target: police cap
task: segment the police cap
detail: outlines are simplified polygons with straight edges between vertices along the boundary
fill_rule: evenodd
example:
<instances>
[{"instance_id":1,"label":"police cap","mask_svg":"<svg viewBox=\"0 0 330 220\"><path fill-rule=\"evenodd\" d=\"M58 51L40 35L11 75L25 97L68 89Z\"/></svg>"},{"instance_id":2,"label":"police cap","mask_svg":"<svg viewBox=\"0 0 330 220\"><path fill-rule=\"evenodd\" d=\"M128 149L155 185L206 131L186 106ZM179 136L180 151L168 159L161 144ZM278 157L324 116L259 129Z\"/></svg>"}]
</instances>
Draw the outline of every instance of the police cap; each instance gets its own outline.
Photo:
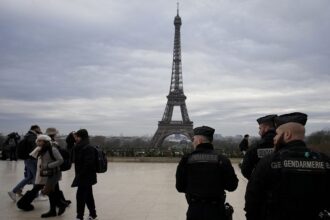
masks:
<instances>
[{"instance_id":1,"label":"police cap","mask_svg":"<svg viewBox=\"0 0 330 220\"><path fill-rule=\"evenodd\" d=\"M284 114L279 116L275 118L275 123L276 127L278 127L282 125L287 123L292 122L298 123L304 126L306 126L305 125L307 121L307 114L302 113L298 112L293 112L295 113Z\"/></svg>"},{"instance_id":2,"label":"police cap","mask_svg":"<svg viewBox=\"0 0 330 220\"><path fill-rule=\"evenodd\" d=\"M212 128L207 126L200 126L202 127L197 127L192 131L194 131L194 135L201 135L207 137L211 142L213 139L213 135L215 131L216 130Z\"/></svg>"},{"instance_id":3,"label":"police cap","mask_svg":"<svg viewBox=\"0 0 330 220\"><path fill-rule=\"evenodd\" d=\"M265 123L270 123L274 125L274 119L278 116L275 114L271 114L273 115L268 115L261 117L256 120L257 121L259 125Z\"/></svg>"}]
</instances>

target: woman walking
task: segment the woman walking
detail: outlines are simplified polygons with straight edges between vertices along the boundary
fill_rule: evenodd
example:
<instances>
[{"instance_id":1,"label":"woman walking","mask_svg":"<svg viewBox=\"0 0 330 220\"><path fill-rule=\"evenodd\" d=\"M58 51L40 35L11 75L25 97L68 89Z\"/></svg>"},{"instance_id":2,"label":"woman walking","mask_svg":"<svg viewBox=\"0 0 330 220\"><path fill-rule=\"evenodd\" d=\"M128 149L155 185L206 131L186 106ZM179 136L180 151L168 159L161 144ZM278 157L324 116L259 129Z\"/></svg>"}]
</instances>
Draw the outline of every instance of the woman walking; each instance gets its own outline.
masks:
<instances>
[{"instance_id":1,"label":"woman walking","mask_svg":"<svg viewBox=\"0 0 330 220\"><path fill-rule=\"evenodd\" d=\"M58 202L57 206L58 206L60 210L58 215L62 215L61 210L63 211L63 208L61 207L65 206L68 207L71 203L71 201L65 199L63 191L61 191L59 187L59 182L55 187L54 191L59 198L58 197ZM59 144L55 139L58 133L58 130L55 128L50 127L52 128L46 128L46 133L51 139L52 146L56 148L60 151L60 148L62 148ZM68 148L67 151L69 152ZM65 160L65 158L62 159ZM62 156L63 158L63 155Z\"/></svg>"},{"instance_id":2,"label":"woman walking","mask_svg":"<svg viewBox=\"0 0 330 220\"><path fill-rule=\"evenodd\" d=\"M51 138L47 135L39 135L36 140L37 146L34 151L32 151L30 155L38 159L37 166L37 173L36 177L35 184L32 190L27 192L17 203L17 207L26 211L29 211L35 209L31 203L35 198L40 189L44 195L49 195L50 209L48 212L41 215L42 218L52 217L57 215L56 210L56 206L58 203L59 197L54 189L58 186L58 182L61 178L60 166L63 162L63 158L57 149L52 146L51 142ZM64 213L66 206L59 207L59 215Z\"/></svg>"}]
</instances>

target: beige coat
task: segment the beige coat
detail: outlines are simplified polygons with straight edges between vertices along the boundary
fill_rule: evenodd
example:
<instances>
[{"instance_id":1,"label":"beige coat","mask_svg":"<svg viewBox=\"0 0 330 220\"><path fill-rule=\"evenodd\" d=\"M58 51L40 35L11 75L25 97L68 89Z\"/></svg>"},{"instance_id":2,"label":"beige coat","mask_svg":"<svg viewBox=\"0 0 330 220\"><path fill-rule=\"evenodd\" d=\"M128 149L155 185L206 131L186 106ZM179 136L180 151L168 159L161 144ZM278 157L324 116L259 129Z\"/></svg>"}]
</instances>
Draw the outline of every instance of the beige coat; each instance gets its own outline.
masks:
<instances>
[{"instance_id":1,"label":"beige coat","mask_svg":"<svg viewBox=\"0 0 330 220\"><path fill-rule=\"evenodd\" d=\"M63 159L59 151L54 147L52 147L52 150L54 158L53 160L48 151L43 155L38 155L38 154L41 149L41 147L37 147L34 151L30 153L30 155L38 159L37 166L37 172L36 177L35 184L46 185L46 184L52 187L56 185L57 182L61 179L61 175L60 166L63 162ZM46 168L50 168L54 169L54 175L50 177L44 177L40 176L40 171Z\"/></svg>"}]
</instances>

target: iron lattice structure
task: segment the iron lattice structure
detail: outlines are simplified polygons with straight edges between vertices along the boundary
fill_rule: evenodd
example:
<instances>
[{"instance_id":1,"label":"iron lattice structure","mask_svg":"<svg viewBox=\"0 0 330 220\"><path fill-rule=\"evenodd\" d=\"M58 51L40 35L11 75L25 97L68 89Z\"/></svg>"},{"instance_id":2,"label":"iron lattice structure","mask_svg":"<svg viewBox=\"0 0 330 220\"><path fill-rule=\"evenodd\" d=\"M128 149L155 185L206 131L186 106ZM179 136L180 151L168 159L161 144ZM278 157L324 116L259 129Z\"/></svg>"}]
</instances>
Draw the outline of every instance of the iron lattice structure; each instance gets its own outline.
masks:
<instances>
[{"instance_id":1,"label":"iron lattice structure","mask_svg":"<svg viewBox=\"0 0 330 220\"><path fill-rule=\"evenodd\" d=\"M161 121L160 120L158 124L158 128L151 141L151 147L160 147L167 136L174 134L182 134L192 139L193 135L193 122L189 118L187 107L185 102L186 98L184 94L183 87L182 73L181 50L181 43L180 30L182 23L181 18L179 15L179 10L177 10L177 14L174 20L175 31L174 42L173 58L172 69L171 81L169 94L167 97L168 101ZM182 121L172 121L173 111L175 106L179 106L181 111Z\"/></svg>"}]
</instances>

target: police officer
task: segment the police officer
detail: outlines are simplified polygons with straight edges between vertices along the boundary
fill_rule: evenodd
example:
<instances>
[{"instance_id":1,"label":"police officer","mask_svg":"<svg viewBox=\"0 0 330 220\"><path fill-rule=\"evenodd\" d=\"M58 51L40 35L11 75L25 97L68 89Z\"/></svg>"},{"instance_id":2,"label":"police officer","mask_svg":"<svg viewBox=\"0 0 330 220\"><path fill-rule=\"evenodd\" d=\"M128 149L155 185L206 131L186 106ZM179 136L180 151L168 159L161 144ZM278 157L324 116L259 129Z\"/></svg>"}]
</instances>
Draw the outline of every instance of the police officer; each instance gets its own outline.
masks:
<instances>
[{"instance_id":1,"label":"police officer","mask_svg":"<svg viewBox=\"0 0 330 220\"><path fill-rule=\"evenodd\" d=\"M257 119L257 121L259 125L259 135L261 136L261 140L254 144L246 153L243 159L242 163L240 167L242 173L245 178L249 179L253 171L260 159L269 154L273 152L273 146L274 148L273 139L274 138L276 133L275 134L274 118L278 115L266 115L268 116L261 117Z\"/></svg>"},{"instance_id":2,"label":"police officer","mask_svg":"<svg viewBox=\"0 0 330 220\"><path fill-rule=\"evenodd\" d=\"M224 205L225 199L225 191L223 190L233 191L237 188L238 182L236 175L229 159L215 152L212 143L215 129L205 126L194 128L193 146L196 149L190 154L183 156L177 168L176 177L176 187L179 192L185 193L189 207L187 213L187 220L214 220L225 219L225 209Z\"/></svg>"},{"instance_id":3,"label":"police officer","mask_svg":"<svg viewBox=\"0 0 330 220\"><path fill-rule=\"evenodd\" d=\"M279 116L275 120L277 128L275 138L274 136L275 153L267 156L260 160L251 177L248 183L245 198L246 201L245 208L247 220L312 220L321 219L319 216L322 211L330 209L330 158L324 154L314 152L307 148L304 141L305 134L305 130L304 126L307 120L307 114L296 112Z\"/></svg>"}]
</instances>

